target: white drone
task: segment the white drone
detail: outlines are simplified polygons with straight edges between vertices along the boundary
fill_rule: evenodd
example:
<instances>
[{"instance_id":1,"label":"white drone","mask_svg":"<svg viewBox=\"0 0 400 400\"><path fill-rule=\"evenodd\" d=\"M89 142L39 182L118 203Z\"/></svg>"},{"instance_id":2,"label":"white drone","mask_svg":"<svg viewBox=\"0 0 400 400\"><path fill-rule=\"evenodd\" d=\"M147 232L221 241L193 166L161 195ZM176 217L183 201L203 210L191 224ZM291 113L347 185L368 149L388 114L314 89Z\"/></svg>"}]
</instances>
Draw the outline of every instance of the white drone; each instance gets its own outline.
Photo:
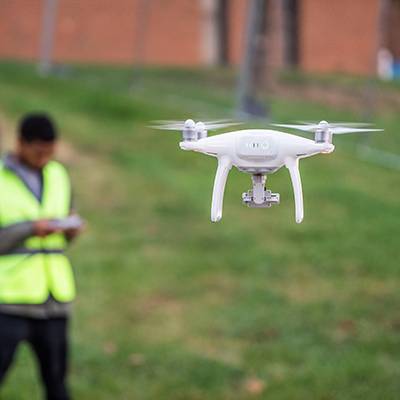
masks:
<instances>
[{"instance_id":1,"label":"white drone","mask_svg":"<svg viewBox=\"0 0 400 400\"><path fill-rule=\"evenodd\" d=\"M348 124L338 123L330 124L324 120L317 124L307 123L301 125L281 124L271 124L275 126L300 130L308 132L314 132L315 136L314 140L307 139L299 136L275 130L259 129L244 129L207 137L207 131L239 124L224 120L195 123L191 118L184 122L178 121L156 121L154 128L166 130L181 130L183 140L179 143L180 149L199 152L218 158L218 165L213 190L211 210L211 222L218 222L222 219L223 199L226 182L229 171L234 166L241 171L251 174L253 189L242 194L242 202L248 206L257 208L270 207L274 204L279 204L280 198L279 193L273 193L265 188L266 175L274 173L284 165L288 168L293 186L295 205L295 219L297 223L301 223L304 217L302 188L299 170L299 159L308 157L321 153L332 153L336 147L332 144L332 134L339 134L381 131L382 129L358 128L369 124Z\"/></svg>"}]
</instances>

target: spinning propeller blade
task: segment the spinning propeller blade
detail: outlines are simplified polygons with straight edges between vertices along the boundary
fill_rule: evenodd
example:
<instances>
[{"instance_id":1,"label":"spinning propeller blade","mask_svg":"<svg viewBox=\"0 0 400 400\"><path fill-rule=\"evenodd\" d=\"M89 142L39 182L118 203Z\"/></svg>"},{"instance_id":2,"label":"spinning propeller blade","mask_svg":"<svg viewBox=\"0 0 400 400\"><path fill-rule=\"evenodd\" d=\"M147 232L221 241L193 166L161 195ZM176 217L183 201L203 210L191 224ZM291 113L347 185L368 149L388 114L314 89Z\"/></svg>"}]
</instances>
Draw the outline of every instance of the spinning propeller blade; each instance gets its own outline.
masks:
<instances>
[{"instance_id":1,"label":"spinning propeller blade","mask_svg":"<svg viewBox=\"0 0 400 400\"><path fill-rule=\"evenodd\" d=\"M184 129L184 126L180 124L162 124L158 125L149 125L150 128L164 130L178 131Z\"/></svg>"},{"instance_id":2,"label":"spinning propeller blade","mask_svg":"<svg viewBox=\"0 0 400 400\"><path fill-rule=\"evenodd\" d=\"M359 128L368 126L372 126L372 124L371 123L361 122L339 122L335 121L337 122L329 122L329 126L332 127L359 127ZM296 121L297 124L306 125L317 125L320 123L317 121Z\"/></svg>"},{"instance_id":3,"label":"spinning propeller blade","mask_svg":"<svg viewBox=\"0 0 400 400\"><path fill-rule=\"evenodd\" d=\"M282 127L284 128L295 129L308 132L312 132L317 129L318 125L306 125L288 124L277 124L273 123L272 126Z\"/></svg>"},{"instance_id":4,"label":"spinning propeller blade","mask_svg":"<svg viewBox=\"0 0 400 400\"><path fill-rule=\"evenodd\" d=\"M324 131L328 131L333 134L361 133L376 132L383 131L383 129L377 129L365 127L366 128L357 128L357 126L368 126L372 124L364 123L327 123L326 121L322 121L317 124L313 123L297 124L271 124L274 126L286 128L295 129L308 132Z\"/></svg>"},{"instance_id":5,"label":"spinning propeller blade","mask_svg":"<svg viewBox=\"0 0 400 400\"><path fill-rule=\"evenodd\" d=\"M357 133L378 132L380 132L384 130L382 129L362 128L361 128L341 127L334 127L330 129L333 134L338 134Z\"/></svg>"},{"instance_id":6,"label":"spinning propeller blade","mask_svg":"<svg viewBox=\"0 0 400 400\"><path fill-rule=\"evenodd\" d=\"M155 129L168 130L179 131L185 129L191 128L195 129L196 125L193 120L179 121L156 120L158 121L152 121L152 125L149 126ZM217 120L206 121L202 122L204 129L209 130L219 129L227 127L241 124L241 122L234 121L225 119Z\"/></svg>"}]
</instances>

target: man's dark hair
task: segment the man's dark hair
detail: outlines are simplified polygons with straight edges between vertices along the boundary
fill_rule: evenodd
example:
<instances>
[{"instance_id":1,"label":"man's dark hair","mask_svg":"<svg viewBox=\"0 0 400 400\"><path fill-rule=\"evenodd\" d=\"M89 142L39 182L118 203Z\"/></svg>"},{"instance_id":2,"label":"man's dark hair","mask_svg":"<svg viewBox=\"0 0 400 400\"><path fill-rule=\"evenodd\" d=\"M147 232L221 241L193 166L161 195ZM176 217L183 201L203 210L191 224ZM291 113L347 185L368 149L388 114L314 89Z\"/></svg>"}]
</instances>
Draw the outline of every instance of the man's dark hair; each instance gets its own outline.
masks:
<instances>
[{"instance_id":1,"label":"man's dark hair","mask_svg":"<svg viewBox=\"0 0 400 400\"><path fill-rule=\"evenodd\" d=\"M21 120L19 126L19 138L26 142L43 141L48 142L52 142L56 140L58 136L56 127L54 123L50 117L44 113L34 113L24 116Z\"/></svg>"}]
</instances>

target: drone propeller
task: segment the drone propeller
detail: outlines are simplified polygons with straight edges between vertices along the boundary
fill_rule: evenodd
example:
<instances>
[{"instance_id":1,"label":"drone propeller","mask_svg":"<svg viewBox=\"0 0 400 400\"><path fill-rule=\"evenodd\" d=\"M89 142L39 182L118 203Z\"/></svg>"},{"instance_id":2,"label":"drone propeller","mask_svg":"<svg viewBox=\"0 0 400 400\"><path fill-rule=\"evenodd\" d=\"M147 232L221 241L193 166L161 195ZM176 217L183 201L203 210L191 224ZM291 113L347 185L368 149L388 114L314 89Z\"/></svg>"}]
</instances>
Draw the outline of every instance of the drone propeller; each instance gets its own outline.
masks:
<instances>
[{"instance_id":1,"label":"drone propeller","mask_svg":"<svg viewBox=\"0 0 400 400\"><path fill-rule=\"evenodd\" d=\"M193 120L189 119L185 121L175 121L161 120L153 121L152 128L156 129L165 130L180 131L185 129L206 130L213 130L241 124L241 123L226 119L215 120L200 122L195 123Z\"/></svg>"},{"instance_id":2,"label":"drone propeller","mask_svg":"<svg viewBox=\"0 0 400 400\"><path fill-rule=\"evenodd\" d=\"M332 134L362 133L383 131L383 129L377 129L365 127L366 128L358 128L361 126L367 126L371 124L357 123L329 123L325 121L321 121L321 122L317 124L313 123L295 124L271 124L274 126L295 129L308 132L315 132L319 131L328 132Z\"/></svg>"},{"instance_id":3,"label":"drone propeller","mask_svg":"<svg viewBox=\"0 0 400 400\"><path fill-rule=\"evenodd\" d=\"M359 128L368 126L372 126L372 124L371 123L361 122L342 122L344 121L339 122L335 121L337 122L329 122L329 126L334 127L339 127L337 126L344 127L342 126L349 127L359 127ZM299 121L294 121L298 124L305 125L317 125L320 123L317 121L306 121L303 120ZM320 121L323 122L325 121Z\"/></svg>"},{"instance_id":4,"label":"drone propeller","mask_svg":"<svg viewBox=\"0 0 400 400\"><path fill-rule=\"evenodd\" d=\"M221 120L214 120L202 122L200 121L196 123L191 119L184 121L169 121L163 120L153 121L153 125L149 126L155 129L174 131L182 131L182 137L184 141L193 141L201 139L207 137L207 131L212 130L219 129L227 127L241 124L242 123L229 120L225 119Z\"/></svg>"}]
</instances>

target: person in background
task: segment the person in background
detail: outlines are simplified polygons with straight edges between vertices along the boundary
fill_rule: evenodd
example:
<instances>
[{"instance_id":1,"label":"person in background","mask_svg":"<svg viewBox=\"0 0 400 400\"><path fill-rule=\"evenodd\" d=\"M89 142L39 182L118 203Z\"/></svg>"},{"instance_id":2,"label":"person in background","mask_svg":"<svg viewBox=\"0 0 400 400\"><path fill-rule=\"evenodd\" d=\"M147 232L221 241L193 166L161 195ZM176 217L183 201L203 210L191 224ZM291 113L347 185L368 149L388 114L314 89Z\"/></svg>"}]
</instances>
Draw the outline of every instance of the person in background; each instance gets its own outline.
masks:
<instances>
[{"instance_id":1,"label":"person in background","mask_svg":"<svg viewBox=\"0 0 400 400\"><path fill-rule=\"evenodd\" d=\"M0 165L0 386L13 360L17 347L21 342L28 341L37 357L39 368L47 399L56 400L70 400L66 383L68 360L68 322L71 304L75 296L75 288L73 275L70 264L64 253L68 243L82 231L78 223L73 226L66 226L61 223L72 213L70 180L64 167L53 159L57 144L57 131L50 117L45 114L36 113L25 116L20 123L15 152L6 155Z\"/></svg>"}]
</instances>

